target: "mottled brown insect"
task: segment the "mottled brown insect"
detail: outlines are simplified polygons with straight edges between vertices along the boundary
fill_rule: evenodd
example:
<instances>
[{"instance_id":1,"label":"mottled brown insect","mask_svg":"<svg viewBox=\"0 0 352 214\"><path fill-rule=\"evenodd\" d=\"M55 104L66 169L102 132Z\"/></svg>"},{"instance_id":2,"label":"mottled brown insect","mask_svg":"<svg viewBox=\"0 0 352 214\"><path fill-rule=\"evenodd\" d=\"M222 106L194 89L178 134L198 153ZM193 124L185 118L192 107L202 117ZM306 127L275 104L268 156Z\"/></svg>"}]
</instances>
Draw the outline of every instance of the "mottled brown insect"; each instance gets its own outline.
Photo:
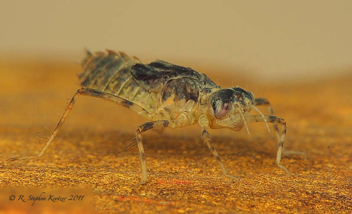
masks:
<instances>
[{"instance_id":1,"label":"mottled brown insect","mask_svg":"<svg viewBox=\"0 0 352 214\"><path fill-rule=\"evenodd\" d=\"M198 123L201 129L201 138L215 157L221 168L224 175L233 179L237 179L227 173L215 148L211 144L207 128L228 128L238 132L245 126L249 133L247 123L256 122L264 122L268 128L268 123L272 123L276 132L278 145L276 164L289 174L288 170L280 164L286 130L286 123L283 119L273 115L273 111L268 101L264 98L255 99L252 93L239 87L234 87L223 89L217 85L204 74L198 73L190 68L178 66L170 63L158 60L146 65L142 63L135 57L129 57L122 52L116 53L109 50L105 52L98 52L94 54L87 51L87 55L82 64L84 72L79 75L81 87L74 95L53 133L40 153L34 156L10 158L9 161L32 158L41 157L50 145L65 121L79 95L93 96L118 103L138 113L151 121L140 125L136 131L136 141L139 151L142 170L142 178L138 185L145 184L147 177L146 162L141 133L152 129L165 127L178 128ZM255 107L260 105L269 106L270 115L264 115ZM251 109L257 110L258 115L249 115ZM282 130L280 135L277 124L282 124Z\"/></svg>"}]
</instances>

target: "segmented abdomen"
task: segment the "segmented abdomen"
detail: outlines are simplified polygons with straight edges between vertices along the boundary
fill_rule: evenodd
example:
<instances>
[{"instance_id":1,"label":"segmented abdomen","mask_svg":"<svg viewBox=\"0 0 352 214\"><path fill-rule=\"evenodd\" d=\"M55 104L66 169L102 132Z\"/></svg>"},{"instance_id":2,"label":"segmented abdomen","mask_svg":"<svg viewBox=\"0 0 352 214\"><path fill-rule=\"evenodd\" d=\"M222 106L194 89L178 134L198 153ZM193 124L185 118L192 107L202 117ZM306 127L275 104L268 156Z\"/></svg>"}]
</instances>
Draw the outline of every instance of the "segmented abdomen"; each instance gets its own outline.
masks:
<instances>
[{"instance_id":1,"label":"segmented abdomen","mask_svg":"<svg viewBox=\"0 0 352 214\"><path fill-rule=\"evenodd\" d=\"M178 110L183 111L184 107L189 100L195 104L199 102L200 96L200 92L205 88L210 89L219 87L206 76L195 71L190 68L179 66L159 60L146 65L141 63L136 57L129 57L125 54L120 52L116 53L112 51L98 52L94 54L88 53L82 64L84 71L79 77L82 86L118 96L140 106L152 114L160 110L160 107L170 114L165 116L168 120L176 117Z\"/></svg>"},{"instance_id":2,"label":"segmented abdomen","mask_svg":"<svg viewBox=\"0 0 352 214\"><path fill-rule=\"evenodd\" d=\"M144 108L149 112L153 112L155 107L148 103L153 103L155 106L156 97L143 88L141 88L137 81L134 79L131 73L131 67L140 62L138 58L134 57L130 57L121 52L117 53L111 51L106 52L98 52L94 54L87 52L87 55L82 64L84 71L79 77L82 86L115 95L139 105ZM147 104L145 101L146 97L149 99Z\"/></svg>"}]
</instances>

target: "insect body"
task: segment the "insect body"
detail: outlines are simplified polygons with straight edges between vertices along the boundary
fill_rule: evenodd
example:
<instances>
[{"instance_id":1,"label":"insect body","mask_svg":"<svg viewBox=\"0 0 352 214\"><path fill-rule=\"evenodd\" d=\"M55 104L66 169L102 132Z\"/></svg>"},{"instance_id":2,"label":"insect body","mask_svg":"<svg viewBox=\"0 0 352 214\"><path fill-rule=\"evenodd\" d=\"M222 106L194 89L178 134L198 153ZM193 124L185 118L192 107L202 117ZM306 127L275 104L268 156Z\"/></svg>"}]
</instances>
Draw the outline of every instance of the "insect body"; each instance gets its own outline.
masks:
<instances>
[{"instance_id":1,"label":"insect body","mask_svg":"<svg viewBox=\"0 0 352 214\"><path fill-rule=\"evenodd\" d=\"M142 179L138 185L145 183L147 178L146 162L141 133L151 129L165 127L178 128L198 123L201 129L201 138L215 157L221 168L224 175L230 178L236 179L227 173L215 148L211 145L208 128L227 128L237 131L244 127L248 130L247 123L258 122L273 123L278 138L277 165L288 173L287 169L280 164L281 157L286 131L286 124L284 119L274 116L269 102L263 98L255 99L252 93L239 87L223 89L217 85L204 74L199 73L189 68L179 66L158 60L146 65L142 63L136 57L129 57L122 52L116 53L112 51L92 53L87 51L87 55L82 64L84 71L79 77L82 88L77 91L70 102L65 112L45 146L39 154L34 156L10 158L9 161L21 159L33 158L42 156L57 134L66 119L78 96L83 95L96 97L115 102L133 110L151 121L140 125L136 131L136 140L139 151L142 170ZM269 107L271 115L264 115L255 107L259 105L265 105ZM258 111L259 115L250 115L251 108ZM280 135L276 124L281 124L283 128Z\"/></svg>"}]
</instances>

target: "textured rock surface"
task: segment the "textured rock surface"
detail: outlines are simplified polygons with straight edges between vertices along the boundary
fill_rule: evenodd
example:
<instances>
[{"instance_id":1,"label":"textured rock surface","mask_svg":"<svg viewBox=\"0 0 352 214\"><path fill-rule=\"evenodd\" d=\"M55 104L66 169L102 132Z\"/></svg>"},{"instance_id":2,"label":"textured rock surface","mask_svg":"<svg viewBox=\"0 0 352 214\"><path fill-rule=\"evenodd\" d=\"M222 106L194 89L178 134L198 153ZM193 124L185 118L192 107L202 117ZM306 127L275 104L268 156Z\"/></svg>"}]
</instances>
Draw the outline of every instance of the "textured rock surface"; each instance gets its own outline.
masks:
<instances>
[{"instance_id":1,"label":"textured rock surface","mask_svg":"<svg viewBox=\"0 0 352 214\"><path fill-rule=\"evenodd\" d=\"M311 81L284 83L265 83L247 74L228 74L224 71L216 74L216 68L192 67L196 70L205 73L217 83L224 87L238 85L254 93L255 97L266 97L271 103L277 116L285 118L288 128L285 147L289 150L306 152L307 159L293 155L283 157L282 164L292 172L293 176L289 177L275 165L276 145L274 132L268 133L264 124L250 124L251 137L247 135L246 131L234 132L230 130L210 130L213 144L219 153L229 173L238 177L241 181L233 181L225 178L208 148L200 143L200 129L196 127L185 128L177 130L166 130L162 134L155 132L143 134L146 153L148 173L148 184L134 190L134 185L140 181L141 171L137 148L125 149L132 138L136 127L146 121L128 109L94 98L80 97L56 139L45 155L41 159L5 163L1 162L0 169L1 204L0 209L5 211L24 210L43 210L55 212L59 209L85 213L88 210L94 212L118 212L122 213L137 212L153 213L158 212L227 212L231 211L248 212L352 212L352 101L351 97L352 85L352 75ZM36 59L26 60L7 59L0 62L0 161L15 156L36 154L44 145L61 116L67 104L78 87L78 80L75 75L81 72L80 66L69 62L57 63ZM49 194L64 195L85 195L84 201L93 205L79 206L79 201L62 203L60 208L53 208L54 204L47 201L37 201L32 207L30 202L25 203L17 200L21 194L28 198L31 194L35 196L45 190L47 198ZM16 200L8 200L14 191Z\"/></svg>"}]
</instances>

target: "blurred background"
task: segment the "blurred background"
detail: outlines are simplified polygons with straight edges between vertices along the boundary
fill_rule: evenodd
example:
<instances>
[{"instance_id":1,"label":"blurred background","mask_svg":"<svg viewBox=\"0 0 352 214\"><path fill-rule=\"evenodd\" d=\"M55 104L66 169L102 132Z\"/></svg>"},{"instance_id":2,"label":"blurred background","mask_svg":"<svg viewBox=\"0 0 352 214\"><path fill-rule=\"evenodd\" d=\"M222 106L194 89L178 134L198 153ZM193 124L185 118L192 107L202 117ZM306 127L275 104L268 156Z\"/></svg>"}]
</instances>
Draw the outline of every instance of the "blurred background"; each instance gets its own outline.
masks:
<instances>
[{"instance_id":1,"label":"blurred background","mask_svg":"<svg viewBox=\"0 0 352 214\"><path fill-rule=\"evenodd\" d=\"M29 128L36 127L41 131L46 125L45 134L49 135L62 114L74 92L80 87L77 76L81 71L79 63L83 57L85 47L93 52L111 49L139 57L145 63L160 59L191 68L206 74L216 83L223 87L239 86L254 93L256 97L265 97L270 100L277 114L292 122L284 112L294 107L294 103L302 107L292 111L299 121L313 112L333 110L334 114L326 118L337 118L338 113L342 114L341 118L350 117L350 106L346 104L342 95L350 90L350 81L352 72L352 24L351 1L284 1L280 0L266 1L240 1L236 0L210 1L131 1L110 0L96 1L72 0L50 1L42 0L18 1L2 0L0 4L0 126L4 128L6 134L8 126ZM102 131L122 126L132 133L141 122L140 117L127 109L91 98L81 98L65 127L88 129ZM311 105L312 97L323 100L317 106ZM340 109L337 114L336 108L346 108L345 112ZM330 109L327 103L328 94L329 98ZM329 85L328 81L335 81Z\"/></svg>"},{"instance_id":2,"label":"blurred background","mask_svg":"<svg viewBox=\"0 0 352 214\"><path fill-rule=\"evenodd\" d=\"M219 68L218 73L225 67L227 72L233 71L248 72L260 78L274 81L298 79L311 80L350 72L352 67L351 55L352 51L352 24L351 1L283 1L279 0L267 1L242 1L234 0L212 1L133 1L106 0L100 1L70 0L54 1L39 0L22 1L2 0L0 4L0 55L2 59L27 56L46 58L59 61L65 59L75 62L82 58L84 48L94 51L109 49L125 52L130 55L138 56L142 61L147 63L155 59L161 59L185 66L192 67L199 65L206 67Z\"/></svg>"},{"instance_id":3,"label":"blurred background","mask_svg":"<svg viewBox=\"0 0 352 214\"><path fill-rule=\"evenodd\" d=\"M279 0L222 0L214 1L110 0L0 0L0 183L0 187L33 188L72 187L77 188L88 187L94 189L95 210L118 210L124 208L136 207L143 211L154 209L171 211L187 205L181 212L197 209L210 211L219 208L229 212L263 212L302 213L323 213L327 210L343 213L351 213L352 167L352 95L352 0L327 1L323 0L297 1ZM135 132L137 126L148 121L129 109L91 97L80 97L53 143L40 161L15 162L3 167L1 161L16 156L37 154L48 140L72 97L79 87L77 75L82 71L79 64L84 55L84 47L94 52L110 49L136 56L145 63L158 59L192 68L207 75L216 83L224 87L237 85L253 92L256 97L266 97L272 105L276 115L285 119L288 129L285 141L285 149L306 152L307 159L295 156L283 157L282 164L297 176L288 178L275 164L276 145L275 130L268 133L264 123L253 123L248 125L251 134L249 138L245 128L240 132L222 129L209 131L213 144L219 153L231 175L239 176L241 182L229 184L219 176L220 171L208 149L201 144L199 125L182 129L166 129L163 135L149 131L143 134L148 169L152 175L152 185L141 192L131 193L130 188L139 180L140 166L136 148L125 151ZM180 183L175 194L175 184L162 179L185 179L186 183ZM271 114L265 106L260 109L265 114ZM8 194L5 203L1 207L8 207ZM37 202L35 207L46 204Z\"/></svg>"}]
</instances>

